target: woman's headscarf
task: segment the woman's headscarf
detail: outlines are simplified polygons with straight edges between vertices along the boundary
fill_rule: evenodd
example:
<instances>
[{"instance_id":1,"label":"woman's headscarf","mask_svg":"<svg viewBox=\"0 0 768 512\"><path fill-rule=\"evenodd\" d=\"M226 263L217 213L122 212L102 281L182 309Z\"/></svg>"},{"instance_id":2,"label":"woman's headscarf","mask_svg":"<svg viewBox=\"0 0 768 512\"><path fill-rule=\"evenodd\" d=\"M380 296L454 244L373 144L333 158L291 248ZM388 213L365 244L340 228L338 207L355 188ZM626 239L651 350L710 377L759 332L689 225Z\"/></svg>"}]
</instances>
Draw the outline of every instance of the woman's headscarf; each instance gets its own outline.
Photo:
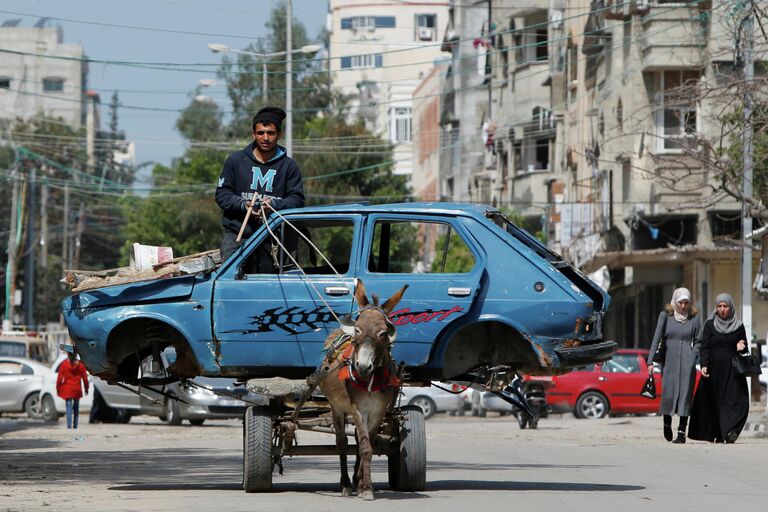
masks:
<instances>
[{"instance_id":1,"label":"woman's headscarf","mask_svg":"<svg viewBox=\"0 0 768 512\"><path fill-rule=\"evenodd\" d=\"M688 300L690 304L691 295L690 291L686 288L682 287L676 289L673 293L671 303L674 313L675 320L683 324L687 322L690 311L690 307L686 309L685 313L680 313L678 307L678 301L684 300Z\"/></svg>"},{"instance_id":2,"label":"woman's headscarf","mask_svg":"<svg viewBox=\"0 0 768 512\"><path fill-rule=\"evenodd\" d=\"M720 333L725 334L733 332L739 328L742 324L736 312L733 299L728 293L722 293L717 296L715 302L715 308L710 316L710 318L714 320L714 328ZM728 304L730 308L730 314L726 319L722 319L717 313L717 306L720 302L724 302Z\"/></svg>"}]
</instances>

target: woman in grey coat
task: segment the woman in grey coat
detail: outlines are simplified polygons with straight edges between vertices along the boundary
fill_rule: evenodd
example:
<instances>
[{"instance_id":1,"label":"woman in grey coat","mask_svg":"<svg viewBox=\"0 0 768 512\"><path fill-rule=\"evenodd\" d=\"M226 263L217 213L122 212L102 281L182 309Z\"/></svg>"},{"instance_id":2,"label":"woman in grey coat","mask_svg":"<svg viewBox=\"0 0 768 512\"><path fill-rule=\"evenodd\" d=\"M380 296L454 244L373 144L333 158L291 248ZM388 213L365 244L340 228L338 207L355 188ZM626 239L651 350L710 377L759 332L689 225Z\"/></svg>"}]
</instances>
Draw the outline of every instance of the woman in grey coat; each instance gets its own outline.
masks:
<instances>
[{"instance_id":1,"label":"woman in grey coat","mask_svg":"<svg viewBox=\"0 0 768 512\"><path fill-rule=\"evenodd\" d=\"M662 393L660 412L663 416L663 431L665 439L670 442L673 438L672 415L679 415L678 435L673 443L685 443L687 426L694 392L697 361L702 332L701 321L695 308L690 305L691 294L687 288L679 288L674 291L671 303L660 313L648 359L649 373L653 371L653 357L662 339L666 345L666 355L662 363Z\"/></svg>"}]
</instances>

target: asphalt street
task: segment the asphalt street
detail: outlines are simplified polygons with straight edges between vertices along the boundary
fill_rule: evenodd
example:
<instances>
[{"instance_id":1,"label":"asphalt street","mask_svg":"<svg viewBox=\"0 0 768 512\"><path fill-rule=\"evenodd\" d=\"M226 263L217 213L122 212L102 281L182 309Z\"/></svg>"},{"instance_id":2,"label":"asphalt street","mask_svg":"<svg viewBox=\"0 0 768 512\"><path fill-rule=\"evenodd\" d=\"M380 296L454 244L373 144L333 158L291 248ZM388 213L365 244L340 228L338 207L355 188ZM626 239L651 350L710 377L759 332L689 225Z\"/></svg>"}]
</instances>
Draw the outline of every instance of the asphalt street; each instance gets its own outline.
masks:
<instances>
[{"instance_id":1,"label":"asphalt street","mask_svg":"<svg viewBox=\"0 0 768 512\"><path fill-rule=\"evenodd\" d=\"M83 424L77 431L20 418L0 418L0 511L57 510L100 511L109 510L320 511L387 510L429 512L496 510L642 511L761 510L768 501L768 440L762 432L745 432L735 445L718 445L690 441L684 445L669 444L662 438L660 417L619 417L593 421L574 419L570 414L542 419L537 430L520 430L513 417L490 416L486 418L436 416L427 422L428 452L427 490L418 493L396 492L388 490L386 458L374 458L373 475L377 491L375 502L363 502L355 497L339 497L337 457L300 457L284 460L285 474L274 476L274 493L249 495L240 490L242 429L240 421L208 422L202 427L164 425L154 418L140 417L125 425ZM299 443L332 442L329 435L300 432Z\"/></svg>"}]
</instances>

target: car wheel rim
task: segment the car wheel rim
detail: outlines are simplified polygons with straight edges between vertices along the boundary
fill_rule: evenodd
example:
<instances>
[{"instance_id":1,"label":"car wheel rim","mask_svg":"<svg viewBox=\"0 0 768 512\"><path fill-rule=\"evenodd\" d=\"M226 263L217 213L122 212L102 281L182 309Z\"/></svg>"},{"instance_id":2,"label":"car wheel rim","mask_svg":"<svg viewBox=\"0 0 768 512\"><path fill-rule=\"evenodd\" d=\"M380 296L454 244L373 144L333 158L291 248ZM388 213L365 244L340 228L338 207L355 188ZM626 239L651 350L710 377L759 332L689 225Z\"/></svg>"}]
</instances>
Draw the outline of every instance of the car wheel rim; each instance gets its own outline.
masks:
<instances>
[{"instance_id":1,"label":"car wheel rim","mask_svg":"<svg viewBox=\"0 0 768 512\"><path fill-rule=\"evenodd\" d=\"M29 409L32 414L36 416L40 416L42 413L42 409L41 402L39 397L35 398L32 398L30 404Z\"/></svg>"},{"instance_id":2,"label":"car wheel rim","mask_svg":"<svg viewBox=\"0 0 768 512\"><path fill-rule=\"evenodd\" d=\"M432 409L431 405L428 400L423 399L419 399L414 402L414 406L415 405L421 408L425 417L429 417L432 413Z\"/></svg>"},{"instance_id":3,"label":"car wheel rim","mask_svg":"<svg viewBox=\"0 0 768 512\"><path fill-rule=\"evenodd\" d=\"M594 396L588 396L583 399L581 409L582 415L587 418L599 418L603 416L605 411L605 403L601 398Z\"/></svg>"},{"instance_id":4,"label":"car wheel rim","mask_svg":"<svg viewBox=\"0 0 768 512\"><path fill-rule=\"evenodd\" d=\"M41 406L41 414L46 417L48 417L52 416L54 408L52 400L43 400Z\"/></svg>"}]
</instances>

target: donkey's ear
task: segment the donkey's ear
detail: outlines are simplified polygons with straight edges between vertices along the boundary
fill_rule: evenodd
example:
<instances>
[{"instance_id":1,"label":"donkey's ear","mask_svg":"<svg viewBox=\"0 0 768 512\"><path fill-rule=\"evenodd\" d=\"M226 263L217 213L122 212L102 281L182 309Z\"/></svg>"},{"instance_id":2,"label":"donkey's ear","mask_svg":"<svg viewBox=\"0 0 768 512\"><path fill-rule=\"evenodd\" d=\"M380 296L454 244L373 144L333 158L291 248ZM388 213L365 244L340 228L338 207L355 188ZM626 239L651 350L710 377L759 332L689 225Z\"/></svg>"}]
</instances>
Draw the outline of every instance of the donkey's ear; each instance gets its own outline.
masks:
<instances>
[{"instance_id":1,"label":"donkey's ear","mask_svg":"<svg viewBox=\"0 0 768 512\"><path fill-rule=\"evenodd\" d=\"M367 296L367 293L362 280L357 278L357 282L355 288L355 296L357 301L360 308L366 307L369 303Z\"/></svg>"},{"instance_id":2,"label":"donkey's ear","mask_svg":"<svg viewBox=\"0 0 768 512\"><path fill-rule=\"evenodd\" d=\"M355 336L355 324L350 315L346 315L340 319L340 326L345 335L351 336Z\"/></svg>"},{"instance_id":3,"label":"donkey's ear","mask_svg":"<svg viewBox=\"0 0 768 512\"><path fill-rule=\"evenodd\" d=\"M392 296L382 305L382 309L387 313L390 313L395 306L400 302L404 293L409 286L410 285L406 284L397 292Z\"/></svg>"}]
</instances>

